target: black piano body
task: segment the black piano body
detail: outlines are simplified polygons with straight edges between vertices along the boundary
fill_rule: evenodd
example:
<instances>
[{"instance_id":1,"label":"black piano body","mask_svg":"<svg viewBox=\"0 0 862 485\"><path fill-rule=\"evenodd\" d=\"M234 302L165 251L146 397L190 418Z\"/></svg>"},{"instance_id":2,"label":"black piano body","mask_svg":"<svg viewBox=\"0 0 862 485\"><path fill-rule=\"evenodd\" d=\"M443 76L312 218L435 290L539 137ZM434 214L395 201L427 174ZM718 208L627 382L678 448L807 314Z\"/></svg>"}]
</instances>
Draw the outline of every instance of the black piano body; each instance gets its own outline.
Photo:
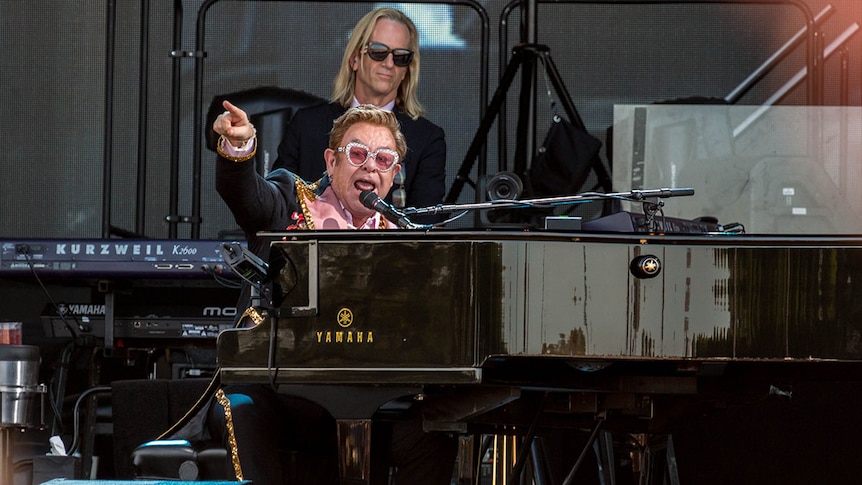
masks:
<instances>
[{"instance_id":1,"label":"black piano body","mask_svg":"<svg viewBox=\"0 0 862 485\"><path fill-rule=\"evenodd\" d=\"M778 415L767 404L809 391L818 394L862 383L862 237L782 237L716 234L611 234L481 231L365 231L275 233L267 235L272 240L270 264L275 284L273 318L254 328L224 330L217 340L222 383L271 383L281 390L311 396L343 421L369 419L387 400L407 396L422 401L426 427L433 430L526 434L541 428L589 429L595 424L626 433L671 434L695 417L760 401L766 414Z\"/></svg>"}]
</instances>

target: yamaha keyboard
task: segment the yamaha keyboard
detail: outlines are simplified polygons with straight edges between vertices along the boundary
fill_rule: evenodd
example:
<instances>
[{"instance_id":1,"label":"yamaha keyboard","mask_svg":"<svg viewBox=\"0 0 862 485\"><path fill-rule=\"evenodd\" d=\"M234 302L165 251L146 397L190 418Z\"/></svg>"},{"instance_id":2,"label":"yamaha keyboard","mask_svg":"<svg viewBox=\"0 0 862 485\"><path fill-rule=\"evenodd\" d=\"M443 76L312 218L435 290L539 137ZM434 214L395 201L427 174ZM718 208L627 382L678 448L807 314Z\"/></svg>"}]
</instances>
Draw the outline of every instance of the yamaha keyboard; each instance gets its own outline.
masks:
<instances>
[{"instance_id":1,"label":"yamaha keyboard","mask_svg":"<svg viewBox=\"0 0 862 485\"><path fill-rule=\"evenodd\" d=\"M179 292L176 287L170 287L166 291L156 288L136 288L133 301L123 295L114 304L116 309L112 321L113 338L126 340L171 341L215 340L220 331L234 326L236 307L232 305L236 298L235 292L214 288L184 288ZM41 316L42 325L46 336L54 338L68 338L74 336L89 336L104 340L107 331L106 314L109 310L105 302L93 303L89 301L69 301L60 303L56 306L46 304ZM172 298L169 293L181 293L182 299Z\"/></svg>"}]
</instances>

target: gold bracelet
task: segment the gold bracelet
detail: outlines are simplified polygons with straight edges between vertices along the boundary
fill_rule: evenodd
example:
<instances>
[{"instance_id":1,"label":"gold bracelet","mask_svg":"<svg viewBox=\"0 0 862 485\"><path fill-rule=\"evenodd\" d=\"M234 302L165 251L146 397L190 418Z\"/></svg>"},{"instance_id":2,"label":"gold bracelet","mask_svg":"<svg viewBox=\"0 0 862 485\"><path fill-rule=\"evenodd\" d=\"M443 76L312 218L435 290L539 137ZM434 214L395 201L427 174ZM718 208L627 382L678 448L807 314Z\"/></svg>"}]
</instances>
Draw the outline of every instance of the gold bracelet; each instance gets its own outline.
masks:
<instances>
[{"instance_id":1,"label":"gold bracelet","mask_svg":"<svg viewBox=\"0 0 862 485\"><path fill-rule=\"evenodd\" d=\"M252 158L256 154L257 148L257 144L255 139L254 141L254 147L251 152L245 155L237 157L226 153L222 147L224 142L231 143L221 134L217 143L217 153L222 157L228 160L235 162L244 162Z\"/></svg>"}]
</instances>

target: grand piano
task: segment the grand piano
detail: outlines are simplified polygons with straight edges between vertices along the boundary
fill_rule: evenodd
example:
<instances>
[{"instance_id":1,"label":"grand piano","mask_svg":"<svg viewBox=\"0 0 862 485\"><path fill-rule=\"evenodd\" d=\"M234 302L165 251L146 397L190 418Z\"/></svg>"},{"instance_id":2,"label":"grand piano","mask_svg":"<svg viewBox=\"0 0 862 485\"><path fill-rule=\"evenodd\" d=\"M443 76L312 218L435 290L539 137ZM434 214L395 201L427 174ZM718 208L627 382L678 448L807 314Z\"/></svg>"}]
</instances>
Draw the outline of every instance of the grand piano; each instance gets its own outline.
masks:
<instances>
[{"instance_id":1,"label":"grand piano","mask_svg":"<svg viewBox=\"0 0 862 485\"><path fill-rule=\"evenodd\" d=\"M541 438L562 435L564 444L544 453L561 457L567 482L584 475L584 458L596 456L602 483L615 483L623 454L642 479L663 483L725 483L742 473L755 484L768 477L834 477L836 469L847 468L845 448L862 430L862 423L840 403L861 395L862 363L862 239L851 236L760 236L724 233L627 233L539 230L296 232L271 234L270 276L273 283L271 317L253 328L224 330L217 342L222 383L270 383L283 392L302 394L325 406L338 420L341 438L369 441L369 421L391 403L407 400L422 404L425 429L474 436L513 436L511 456L494 455L509 477L541 476ZM341 472L346 483L373 483L366 453L353 449L342 457ZM794 455L799 446L806 448L805 460Z\"/></svg>"},{"instance_id":2,"label":"grand piano","mask_svg":"<svg viewBox=\"0 0 862 485\"><path fill-rule=\"evenodd\" d=\"M221 332L217 345L223 381L270 383L283 391L304 394L326 407L339 420L341 436L367 440L367 422L406 398L421 406L425 428L498 440L491 454L474 445L472 483L481 482L480 461L505 482L562 483L856 483L862 414L862 254L862 200L859 137L849 136L862 117L857 107L808 106L695 106L653 104L614 106L613 188L696 187L698 195L664 207L661 214L681 221L643 229L633 212L610 214L607 227L586 219L580 230L491 227L463 230L270 234L274 316L254 328ZM366 454L347 449L340 467L346 483L368 481ZM746 225L745 234L694 222L703 215Z\"/></svg>"}]
</instances>

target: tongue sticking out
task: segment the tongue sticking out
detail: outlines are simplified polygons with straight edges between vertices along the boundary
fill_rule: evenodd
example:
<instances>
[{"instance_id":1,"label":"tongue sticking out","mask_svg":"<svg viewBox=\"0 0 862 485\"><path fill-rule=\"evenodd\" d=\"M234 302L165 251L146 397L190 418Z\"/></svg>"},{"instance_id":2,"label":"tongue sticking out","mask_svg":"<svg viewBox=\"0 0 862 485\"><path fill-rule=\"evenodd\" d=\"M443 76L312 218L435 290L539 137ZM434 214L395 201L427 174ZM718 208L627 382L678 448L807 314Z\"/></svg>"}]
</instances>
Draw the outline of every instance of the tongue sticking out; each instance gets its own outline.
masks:
<instances>
[{"instance_id":1,"label":"tongue sticking out","mask_svg":"<svg viewBox=\"0 0 862 485\"><path fill-rule=\"evenodd\" d=\"M359 180L354 183L355 189L356 187L359 191L368 190L372 190L372 192L375 188L374 184L370 183L366 181Z\"/></svg>"}]
</instances>

